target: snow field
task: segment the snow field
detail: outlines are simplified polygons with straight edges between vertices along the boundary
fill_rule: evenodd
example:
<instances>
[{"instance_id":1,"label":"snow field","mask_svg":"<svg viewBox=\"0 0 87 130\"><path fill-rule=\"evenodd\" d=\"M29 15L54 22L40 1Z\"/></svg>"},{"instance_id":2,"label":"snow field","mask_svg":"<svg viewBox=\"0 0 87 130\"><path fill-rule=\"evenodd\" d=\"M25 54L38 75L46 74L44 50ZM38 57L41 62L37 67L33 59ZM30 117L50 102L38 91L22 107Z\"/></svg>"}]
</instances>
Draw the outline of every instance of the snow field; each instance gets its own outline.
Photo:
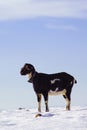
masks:
<instances>
[{"instance_id":1,"label":"snow field","mask_svg":"<svg viewBox=\"0 0 87 130\"><path fill-rule=\"evenodd\" d=\"M37 109L31 109L27 110L27 109L18 110L6 111L4 110L0 111L0 130L49 130L47 129L54 130L87 130L87 107L80 107L76 106L78 107L72 107L72 109L71 111L67 111L62 108L50 108L50 112L44 112L44 108L42 111L42 116L35 118L35 116L37 113Z\"/></svg>"}]
</instances>

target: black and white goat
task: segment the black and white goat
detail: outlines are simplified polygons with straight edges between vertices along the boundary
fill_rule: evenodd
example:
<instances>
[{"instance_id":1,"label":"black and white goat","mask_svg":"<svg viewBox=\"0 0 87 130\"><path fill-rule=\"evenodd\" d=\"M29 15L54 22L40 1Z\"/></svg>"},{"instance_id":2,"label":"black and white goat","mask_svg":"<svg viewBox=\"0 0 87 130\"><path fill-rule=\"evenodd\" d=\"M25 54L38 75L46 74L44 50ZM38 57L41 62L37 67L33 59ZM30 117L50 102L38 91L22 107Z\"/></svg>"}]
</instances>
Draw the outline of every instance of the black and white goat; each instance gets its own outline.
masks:
<instances>
[{"instance_id":1,"label":"black and white goat","mask_svg":"<svg viewBox=\"0 0 87 130\"><path fill-rule=\"evenodd\" d=\"M38 73L35 69L33 65L26 63L21 69L20 74L23 75L28 75L29 77L28 83L29 82L33 84L33 86L34 90L37 96L38 106L38 111L41 112L41 99L42 95L43 95L45 102L46 108L46 112L50 111L49 110L48 105L48 95L55 95L62 94L66 101L66 110L70 110L71 93L72 88L75 82L76 84L77 82L74 77L64 72L53 74Z\"/></svg>"}]
</instances>

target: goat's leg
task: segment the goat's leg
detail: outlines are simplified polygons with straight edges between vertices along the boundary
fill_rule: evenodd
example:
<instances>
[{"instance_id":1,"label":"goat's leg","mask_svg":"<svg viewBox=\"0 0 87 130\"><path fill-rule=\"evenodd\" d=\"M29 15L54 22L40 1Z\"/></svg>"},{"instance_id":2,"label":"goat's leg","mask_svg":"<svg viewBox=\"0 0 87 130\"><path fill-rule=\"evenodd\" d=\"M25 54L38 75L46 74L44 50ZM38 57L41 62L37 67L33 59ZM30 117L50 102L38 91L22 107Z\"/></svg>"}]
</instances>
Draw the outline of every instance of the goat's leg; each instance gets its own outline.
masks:
<instances>
[{"instance_id":1,"label":"goat's leg","mask_svg":"<svg viewBox=\"0 0 87 130\"><path fill-rule=\"evenodd\" d=\"M71 99L70 98L70 94L63 95L64 99L65 97L66 103L66 110L70 110L70 103Z\"/></svg>"},{"instance_id":2,"label":"goat's leg","mask_svg":"<svg viewBox=\"0 0 87 130\"><path fill-rule=\"evenodd\" d=\"M38 112L41 112L41 101L42 95L41 94L37 94L38 107Z\"/></svg>"},{"instance_id":3,"label":"goat's leg","mask_svg":"<svg viewBox=\"0 0 87 130\"><path fill-rule=\"evenodd\" d=\"M46 111L47 112L49 112L48 101L48 93L45 93L43 94L45 103Z\"/></svg>"},{"instance_id":4,"label":"goat's leg","mask_svg":"<svg viewBox=\"0 0 87 130\"><path fill-rule=\"evenodd\" d=\"M49 100L45 101L46 111L47 112L49 112L48 101Z\"/></svg>"},{"instance_id":5,"label":"goat's leg","mask_svg":"<svg viewBox=\"0 0 87 130\"><path fill-rule=\"evenodd\" d=\"M66 98L66 110L70 110L70 99L68 98Z\"/></svg>"}]
</instances>

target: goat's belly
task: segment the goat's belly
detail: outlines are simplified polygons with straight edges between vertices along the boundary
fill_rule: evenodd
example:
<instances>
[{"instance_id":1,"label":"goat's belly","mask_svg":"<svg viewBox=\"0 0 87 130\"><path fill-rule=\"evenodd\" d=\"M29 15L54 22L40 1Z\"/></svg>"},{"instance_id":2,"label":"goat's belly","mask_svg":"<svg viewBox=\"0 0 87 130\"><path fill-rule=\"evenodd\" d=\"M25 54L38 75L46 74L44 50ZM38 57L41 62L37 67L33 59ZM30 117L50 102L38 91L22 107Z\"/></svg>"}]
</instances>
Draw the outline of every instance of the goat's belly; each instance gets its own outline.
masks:
<instances>
[{"instance_id":1,"label":"goat's belly","mask_svg":"<svg viewBox=\"0 0 87 130\"><path fill-rule=\"evenodd\" d=\"M54 96L58 95L63 94L61 95L66 95L66 89L61 90L63 91L54 91L50 90L48 94L51 95L56 95Z\"/></svg>"}]
</instances>

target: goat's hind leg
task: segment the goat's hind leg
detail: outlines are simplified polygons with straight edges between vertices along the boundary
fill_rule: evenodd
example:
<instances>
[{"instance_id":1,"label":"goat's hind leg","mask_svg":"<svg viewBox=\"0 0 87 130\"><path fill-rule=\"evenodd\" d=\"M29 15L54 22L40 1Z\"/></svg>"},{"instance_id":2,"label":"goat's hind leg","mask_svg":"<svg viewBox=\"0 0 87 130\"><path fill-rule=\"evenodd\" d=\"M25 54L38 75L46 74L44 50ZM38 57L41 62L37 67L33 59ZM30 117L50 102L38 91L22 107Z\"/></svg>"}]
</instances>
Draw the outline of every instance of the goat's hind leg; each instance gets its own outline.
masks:
<instances>
[{"instance_id":1,"label":"goat's hind leg","mask_svg":"<svg viewBox=\"0 0 87 130\"><path fill-rule=\"evenodd\" d=\"M66 110L70 110L70 103L71 101L70 94L63 95L64 99L65 97L66 103Z\"/></svg>"}]
</instances>

